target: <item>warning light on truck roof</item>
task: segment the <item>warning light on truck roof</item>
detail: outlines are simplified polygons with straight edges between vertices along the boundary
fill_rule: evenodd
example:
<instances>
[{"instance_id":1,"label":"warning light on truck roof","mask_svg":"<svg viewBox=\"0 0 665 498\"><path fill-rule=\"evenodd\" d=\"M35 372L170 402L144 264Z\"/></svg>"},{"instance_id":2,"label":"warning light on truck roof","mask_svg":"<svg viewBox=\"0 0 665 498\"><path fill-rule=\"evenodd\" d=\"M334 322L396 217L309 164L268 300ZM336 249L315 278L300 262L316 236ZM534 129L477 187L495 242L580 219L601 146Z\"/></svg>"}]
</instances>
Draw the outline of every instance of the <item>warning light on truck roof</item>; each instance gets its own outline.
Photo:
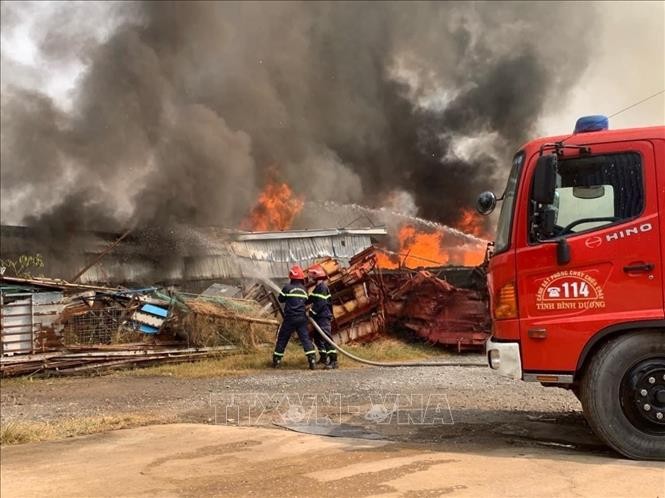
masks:
<instances>
[{"instance_id":1,"label":"warning light on truck roof","mask_svg":"<svg viewBox=\"0 0 665 498\"><path fill-rule=\"evenodd\" d=\"M580 133L592 132L596 131L607 130L609 126L608 117L601 115L593 115L591 116L585 116L578 119L575 126L574 132L575 134Z\"/></svg>"}]
</instances>

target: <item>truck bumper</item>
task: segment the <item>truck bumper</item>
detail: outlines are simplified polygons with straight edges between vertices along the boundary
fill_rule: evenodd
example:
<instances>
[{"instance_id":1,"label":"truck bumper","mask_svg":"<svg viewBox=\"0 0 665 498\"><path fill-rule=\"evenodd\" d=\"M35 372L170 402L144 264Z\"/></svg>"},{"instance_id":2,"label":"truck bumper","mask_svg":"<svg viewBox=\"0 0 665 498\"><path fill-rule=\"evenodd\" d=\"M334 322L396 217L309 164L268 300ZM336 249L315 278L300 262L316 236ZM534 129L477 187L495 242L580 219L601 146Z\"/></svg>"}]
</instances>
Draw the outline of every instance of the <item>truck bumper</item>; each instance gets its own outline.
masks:
<instances>
[{"instance_id":1,"label":"truck bumper","mask_svg":"<svg viewBox=\"0 0 665 498\"><path fill-rule=\"evenodd\" d=\"M513 342L495 342L491 337L486 343L486 351L489 367L500 375L516 380L522 379L522 367L519 347L519 343Z\"/></svg>"}]
</instances>

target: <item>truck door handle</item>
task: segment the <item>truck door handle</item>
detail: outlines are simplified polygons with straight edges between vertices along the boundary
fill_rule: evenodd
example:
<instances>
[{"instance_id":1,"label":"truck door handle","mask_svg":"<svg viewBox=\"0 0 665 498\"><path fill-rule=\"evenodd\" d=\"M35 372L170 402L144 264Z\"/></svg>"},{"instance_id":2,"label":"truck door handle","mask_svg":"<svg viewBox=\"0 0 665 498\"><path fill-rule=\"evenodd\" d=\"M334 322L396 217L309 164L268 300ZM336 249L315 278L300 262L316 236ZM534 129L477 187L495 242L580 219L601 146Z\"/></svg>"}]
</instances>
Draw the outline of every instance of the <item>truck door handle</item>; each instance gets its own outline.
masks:
<instances>
[{"instance_id":1,"label":"truck door handle","mask_svg":"<svg viewBox=\"0 0 665 498\"><path fill-rule=\"evenodd\" d=\"M623 270L627 273L636 272L651 272L656 266L652 263L638 263L624 266Z\"/></svg>"}]
</instances>

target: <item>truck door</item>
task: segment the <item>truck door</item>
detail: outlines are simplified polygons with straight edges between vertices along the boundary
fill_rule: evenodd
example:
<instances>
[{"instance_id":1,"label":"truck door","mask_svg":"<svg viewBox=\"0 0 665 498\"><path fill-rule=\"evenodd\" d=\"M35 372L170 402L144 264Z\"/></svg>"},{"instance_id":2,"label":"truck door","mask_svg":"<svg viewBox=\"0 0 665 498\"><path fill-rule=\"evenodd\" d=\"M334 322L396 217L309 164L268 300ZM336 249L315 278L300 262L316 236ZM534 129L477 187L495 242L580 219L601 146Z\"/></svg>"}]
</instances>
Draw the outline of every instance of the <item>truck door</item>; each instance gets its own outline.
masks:
<instances>
[{"instance_id":1,"label":"truck door","mask_svg":"<svg viewBox=\"0 0 665 498\"><path fill-rule=\"evenodd\" d=\"M662 261L660 255L662 241L659 222L654 151L651 143L644 141L592 145L590 155L580 156L576 154L559 160L555 206L559 208L551 240L538 241L530 232L532 210L522 203L520 229L516 252L517 282L523 367L525 371L571 372L575 370L579 354L591 336L609 326L629 322L663 319ZM570 247L570 262L558 265L554 240L564 236ZM539 155L535 154L529 160L534 163Z\"/></svg>"}]
</instances>

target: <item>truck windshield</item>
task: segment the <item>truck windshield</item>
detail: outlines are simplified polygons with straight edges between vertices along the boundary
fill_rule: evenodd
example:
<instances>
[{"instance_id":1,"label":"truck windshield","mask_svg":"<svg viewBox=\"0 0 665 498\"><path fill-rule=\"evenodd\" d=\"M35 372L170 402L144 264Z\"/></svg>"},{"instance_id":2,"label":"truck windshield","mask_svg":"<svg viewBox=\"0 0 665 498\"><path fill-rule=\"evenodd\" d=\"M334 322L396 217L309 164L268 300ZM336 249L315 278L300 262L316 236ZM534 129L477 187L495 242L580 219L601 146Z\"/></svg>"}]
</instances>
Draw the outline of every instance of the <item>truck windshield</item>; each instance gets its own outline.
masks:
<instances>
[{"instance_id":1,"label":"truck windshield","mask_svg":"<svg viewBox=\"0 0 665 498\"><path fill-rule=\"evenodd\" d=\"M515 155L503 197L503 202L499 217L495 241L495 247L494 252L497 253L507 250L509 246L512 221L518 182L524 158L524 153L520 152Z\"/></svg>"}]
</instances>

